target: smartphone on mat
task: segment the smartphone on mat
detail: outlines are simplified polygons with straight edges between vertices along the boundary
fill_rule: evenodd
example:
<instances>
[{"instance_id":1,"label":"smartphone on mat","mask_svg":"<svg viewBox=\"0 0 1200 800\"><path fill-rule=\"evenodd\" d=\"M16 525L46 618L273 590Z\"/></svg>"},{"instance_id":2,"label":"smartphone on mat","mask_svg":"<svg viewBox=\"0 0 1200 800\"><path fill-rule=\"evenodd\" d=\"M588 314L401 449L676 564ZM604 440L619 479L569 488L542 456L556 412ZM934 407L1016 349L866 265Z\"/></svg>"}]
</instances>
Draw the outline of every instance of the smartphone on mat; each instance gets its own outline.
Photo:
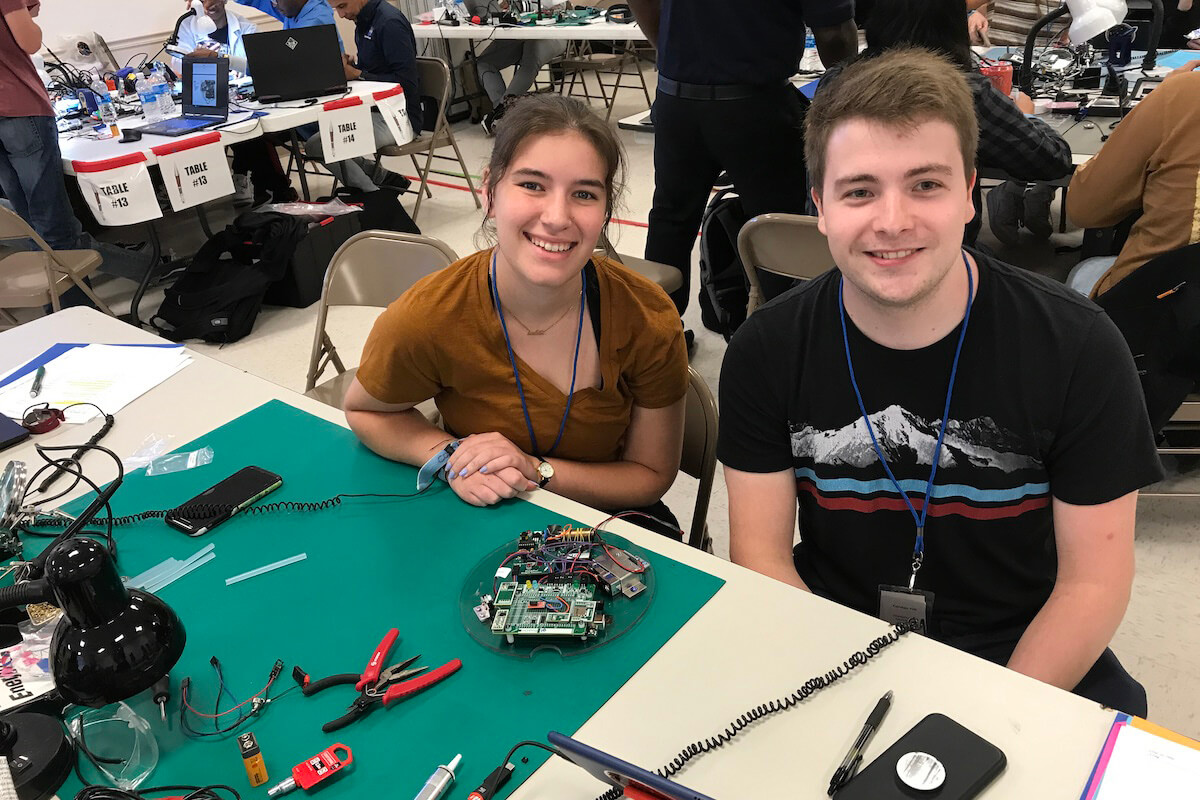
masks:
<instances>
[{"instance_id":1,"label":"smartphone on mat","mask_svg":"<svg viewBox=\"0 0 1200 800\"><path fill-rule=\"evenodd\" d=\"M283 481L280 476L258 467L250 466L242 469L186 502L166 515L165 522L170 526L190 536L198 536L210 531L259 499L280 487Z\"/></svg>"}]
</instances>

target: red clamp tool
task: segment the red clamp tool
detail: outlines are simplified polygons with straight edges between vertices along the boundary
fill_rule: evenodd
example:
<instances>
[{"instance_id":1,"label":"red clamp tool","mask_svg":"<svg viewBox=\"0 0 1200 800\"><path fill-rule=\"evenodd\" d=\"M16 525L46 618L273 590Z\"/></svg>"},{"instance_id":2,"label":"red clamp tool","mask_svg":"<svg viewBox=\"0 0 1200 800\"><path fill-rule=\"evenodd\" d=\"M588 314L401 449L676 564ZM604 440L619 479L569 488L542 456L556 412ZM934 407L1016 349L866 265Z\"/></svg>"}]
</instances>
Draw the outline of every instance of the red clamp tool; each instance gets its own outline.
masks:
<instances>
[{"instance_id":1,"label":"red clamp tool","mask_svg":"<svg viewBox=\"0 0 1200 800\"><path fill-rule=\"evenodd\" d=\"M292 674L306 697L333 686L352 684L361 694L349 707L349 711L341 717L325 724L321 729L327 733L336 731L370 712L378 703L387 706L394 702L416 694L438 683L459 670L462 665L461 660L455 659L430 672L426 666L409 668L419 655L383 669L382 666L398 636L398 630L393 628L386 635L372 656L361 675L353 673L335 675L314 681L297 665Z\"/></svg>"}]
</instances>

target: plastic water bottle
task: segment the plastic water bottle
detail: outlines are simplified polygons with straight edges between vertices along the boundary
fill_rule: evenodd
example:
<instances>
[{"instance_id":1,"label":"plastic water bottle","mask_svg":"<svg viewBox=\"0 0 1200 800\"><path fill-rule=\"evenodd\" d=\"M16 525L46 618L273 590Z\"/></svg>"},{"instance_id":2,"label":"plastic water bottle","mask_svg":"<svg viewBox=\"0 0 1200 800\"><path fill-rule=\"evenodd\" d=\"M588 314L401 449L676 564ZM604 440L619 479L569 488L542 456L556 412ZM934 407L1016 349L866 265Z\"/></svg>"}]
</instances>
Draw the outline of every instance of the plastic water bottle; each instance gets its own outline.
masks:
<instances>
[{"instance_id":1,"label":"plastic water bottle","mask_svg":"<svg viewBox=\"0 0 1200 800\"><path fill-rule=\"evenodd\" d=\"M175 104L172 95L171 86L162 73L159 68L156 67L152 76L154 81L155 90L158 95L160 118L164 118L173 116L176 110Z\"/></svg>"},{"instance_id":2,"label":"plastic water bottle","mask_svg":"<svg viewBox=\"0 0 1200 800\"><path fill-rule=\"evenodd\" d=\"M159 121L162 117L157 94L153 85L145 73L139 75L136 84L136 91L139 98L146 121L151 123Z\"/></svg>"},{"instance_id":3,"label":"plastic water bottle","mask_svg":"<svg viewBox=\"0 0 1200 800\"><path fill-rule=\"evenodd\" d=\"M97 99L97 115L100 121L101 125L97 132L100 139L107 139L121 134L117 125L117 114L108 89L103 81L96 79L93 83L91 88Z\"/></svg>"}]
</instances>

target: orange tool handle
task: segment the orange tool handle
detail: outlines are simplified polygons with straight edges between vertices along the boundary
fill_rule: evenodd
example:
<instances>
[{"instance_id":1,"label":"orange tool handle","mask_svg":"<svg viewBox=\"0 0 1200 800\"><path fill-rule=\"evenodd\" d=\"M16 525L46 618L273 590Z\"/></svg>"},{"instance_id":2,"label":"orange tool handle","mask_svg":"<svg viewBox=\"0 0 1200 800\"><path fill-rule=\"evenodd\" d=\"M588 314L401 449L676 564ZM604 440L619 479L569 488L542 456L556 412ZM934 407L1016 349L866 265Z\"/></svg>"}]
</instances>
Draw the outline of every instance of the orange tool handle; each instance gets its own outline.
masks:
<instances>
[{"instance_id":1,"label":"orange tool handle","mask_svg":"<svg viewBox=\"0 0 1200 800\"><path fill-rule=\"evenodd\" d=\"M386 706L395 701L418 693L437 683L461 669L462 663L460 659L455 659L440 667L417 677L403 682L388 689L383 698L382 702Z\"/></svg>"}]
</instances>

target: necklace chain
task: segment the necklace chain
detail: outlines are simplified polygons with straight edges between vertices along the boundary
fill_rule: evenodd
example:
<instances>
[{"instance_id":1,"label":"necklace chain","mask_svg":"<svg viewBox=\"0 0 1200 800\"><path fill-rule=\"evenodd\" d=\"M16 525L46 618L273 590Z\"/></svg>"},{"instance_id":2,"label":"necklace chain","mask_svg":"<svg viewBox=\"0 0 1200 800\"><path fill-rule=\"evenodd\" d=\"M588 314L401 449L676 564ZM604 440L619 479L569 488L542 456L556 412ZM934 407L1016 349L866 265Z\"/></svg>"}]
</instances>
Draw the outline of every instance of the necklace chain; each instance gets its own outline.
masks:
<instances>
[{"instance_id":1,"label":"necklace chain","mask_svg":"<svg viewBox=\"0 0 1200 800\"><path fill-rule=\"evenodd\" d=\"M527 335L534 336L540 336L545 334L563 320L574 306L573 304L568 306L560 316L553 322L541 329L537 330L531 329L512 312L511 309L505 309L506 313L524 329Z\"/></svg>"}]
</instances>

